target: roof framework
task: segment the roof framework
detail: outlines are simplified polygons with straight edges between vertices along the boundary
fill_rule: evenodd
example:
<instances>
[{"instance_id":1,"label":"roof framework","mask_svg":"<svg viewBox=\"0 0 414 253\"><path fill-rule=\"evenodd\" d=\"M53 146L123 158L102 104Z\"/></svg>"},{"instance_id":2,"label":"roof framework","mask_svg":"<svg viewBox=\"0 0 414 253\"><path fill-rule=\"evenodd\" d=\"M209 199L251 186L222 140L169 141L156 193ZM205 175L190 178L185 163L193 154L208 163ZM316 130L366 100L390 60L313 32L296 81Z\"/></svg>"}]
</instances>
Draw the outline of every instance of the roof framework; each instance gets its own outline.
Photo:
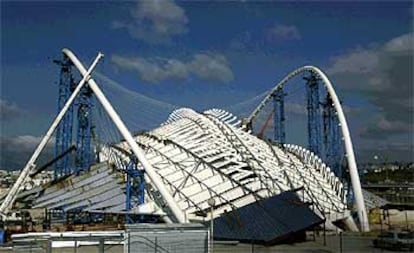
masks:
<instances>
[{"instance_id":1,"label":"roof framework","mask_svg":"<svg viewBox=\"0 0 414 253\"><path fill-rule=\"evenodd\" d=\"M313 203L314 208L320 215L331 214L343 218L347 213L345 202L345 193L342 183L318 157L304 148L294 145L277 146L258 138L239 127L240 123L235 116L223 110L213 109L198 113L190 109L182 108L173 112L165 123L152 131L135 136L135 140L143 149L147 158L171 193L178 205L184 212L189 219L197 219L196 213L206 213L210 207L207 202L211 198L215 199L215 215L244 206L257 200L267 198L289 190L298 189L303 189L302 197L305 201ZM119 147L128 150L126 143L119 143L117 149L106 149L105 154L109 161L116 164L125 163L128 157L125 153L119 152Z\"/></svg>"}]
</instances>

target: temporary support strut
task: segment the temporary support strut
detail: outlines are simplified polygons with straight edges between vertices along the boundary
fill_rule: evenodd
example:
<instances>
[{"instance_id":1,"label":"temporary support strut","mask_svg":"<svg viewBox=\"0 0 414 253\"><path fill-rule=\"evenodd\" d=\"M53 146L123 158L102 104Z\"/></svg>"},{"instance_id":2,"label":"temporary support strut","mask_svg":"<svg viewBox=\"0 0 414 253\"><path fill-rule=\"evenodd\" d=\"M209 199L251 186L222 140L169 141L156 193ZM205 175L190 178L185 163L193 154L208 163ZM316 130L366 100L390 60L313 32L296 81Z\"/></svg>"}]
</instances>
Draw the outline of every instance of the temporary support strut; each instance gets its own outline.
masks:
<instances>
[{"instance_id":1,"label":"temporary support strut","mask_svg":"<svg viewBox=\"0 0 414 253\"><path fill-rule=\"evenodd\" d=\"M285 123L284 108L284 97L286 94L284 93L282 88L279 89L275 91L273 99L274 101L274 140L280 144L284 144L285 142L285 126L284 121Z\"/></svg>"},{"instance_id":2,"label":"temporary support strut","mask_svg":"<svg viewBox=\"0 0 414 253\"><path fill-rule=\"evenodd\" d=\"M334 107L331 97L327 93L325 102L323 104L323 120L324 142L325 154L326 158L325 161L334 172L336 176L342 178L341 162L342 158L342 147L340 131L340 126L335 108Z\"/></svg>"},{"instance_id":3,"label":"temporary support strut","mask_svg":"<svg viewBox=\"0 0 414 253\"><path fill-rule=\"evenodd\" d=\"M92 93L91 89L86 85L82 90L77 100L78 101L77 116L77 146L76 144L77 149L75 161L76 171L78 173L89 168L93 161L93 152L91 144L92 127L92 109L93 105L92 100Z\"/></svg>"},{"instance_id":4,"label":"temporary support strut","mask_svg":"<svg viewBox=\"0 0 414 253\"><path fill-rule=\"evenodd\" d=\"M321 150L322 152L321 141L321 137L320 124L321 126L320 117L320 112L319 108L320 104L319 95L319 81L317 76L313 73L311 73L310 76L304 78L307 82L306 88L307 96L308 123L308 140L309 150L313 152L318 156L322 157Z\"/></svg>"},{"instance_id":5,"label":"temporary support strut","mask_svg":"<svg viewBox=\"0 0 414 253\"><path fill-rule=\"evenodd\" d=\"M141 148L140 148L123 122L110 103L94 80L91 77L88 81L89 87L93 92L98 100L102 105L105 110L120 132L122 136L128 144L134 154L138 159L141 164L144 168L146 174L157 189L160 193L175 217L176 222L183 223L187 222L186 216L177 203L162 181L160 177L144 155L144 153ZM63 49L63 53L69 57L75 66L80 72L83 75L87 74L87 72L83 65L72 52L68 49Z\"/></svg>"},{"instance_id":6,"label":"temporary support strut","mask_svg":"<svg viewBox=\"0 0 414 253\"><path fill-rule=\"evenodd\" d=\"M126 172L127 179L126 190L126 212L144 203L145 193L145 186L144 171L137 168L138 161L135 156L131 156L131 160L127 167ZM135 216L127 214L125 218L126 218L126 223L136 223L140 221L141 215L137 220Z\"/></svg>"},{"instance_id":7,"label":"temporary support strut","mask_svg":"<svg viewBox=\"0 0 414 253\"><path fill-rule=\"evenodd\" d=\"M83 73L83 77L71 95L66 102L62 109L58 114L39 144L29 160L25 166L21 171L19 176L12 187L9 191L6 197L0 207L0 214L4 220L5 217L7 212L12 206L22 185L24 184L31 171L36 167L35 163L39 156L42 151L52 136L58 125L61 121L85 83L87 82L90 77L90 75L93 70L101 57L104 57L100 52L88 70Z\"/></svg>"},{"instance_id":8,"label":"temporary support strut","mask_svg":"<svg viewBox=\"0 0 414 253\"><path fill-rule=\"evenodd\" d=\"M322 83L325 87L332 100L332 103L336 111L341 133L345 151L345 155L347 162L355 198L355 202L362 231L369 231L369 225L362 192L356 161L351 138L347 122L342 107L332 84L326 75L318 68L314 66L303 66L291 72L280 81L273 88L263 100L252 112L247 118L242 121L242 126L246 131L250 129L253 121L264 107L270 102L275 91L285 85L293 78L303 73L310 73L315 76L313 79L320 79ZM312 135L316 137L321 135ZM315 107L317 106L312 103ZM317 153L318 156L321 155Z\"/></svg>"},{"instance_id":9,"label":"temporary support strut","mask_svg":"<svg viewBox=\"0 0 414 253\"><path fill-rule=\"evenodd\" d=\"M66 102L75 88L75 85L72 74L72 68L73 64L71 62L67 57L63 55L63 60L57 60L53 61L61 67L59 85L58 108L58 112L60 112L64 106ZM72 141L73 117L73 105L71 105L58 126L55 133L55 156L57 156L70 148ZM69 156L66 156L56 162L54 172L54 178L56 179L63 176L71 174L69 161Z\"/></svg>"}]
</instances>

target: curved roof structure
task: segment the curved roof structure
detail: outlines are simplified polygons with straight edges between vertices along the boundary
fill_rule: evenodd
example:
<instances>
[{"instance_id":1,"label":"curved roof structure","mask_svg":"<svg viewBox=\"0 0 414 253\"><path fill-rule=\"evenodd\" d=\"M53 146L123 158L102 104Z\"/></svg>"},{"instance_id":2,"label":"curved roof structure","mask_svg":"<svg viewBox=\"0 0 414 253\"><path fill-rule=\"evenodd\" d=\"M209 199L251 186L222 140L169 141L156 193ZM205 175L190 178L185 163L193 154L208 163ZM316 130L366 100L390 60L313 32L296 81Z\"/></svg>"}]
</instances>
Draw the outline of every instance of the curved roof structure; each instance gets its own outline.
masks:
<instances>
[{"instance_id":1,"label":"curved roof structure","mask_svg":"<svg viewBox=\"0 0 414 253\"><path fill-rule=\"evenodd\" d=\"M146 157L158 174L180 208L184 212L188 219L198 219L197 214L206 213L210 207L207 200L214 198L215 202L215 215L219 215L226 211L242 207L257 200L264 199L292 189L303 189L303 197L305 201L313 203L314 209L317 213L335 215L335 219L344 217L347 213L345 202L345 192L341 182L319 158L312 153L296 145L286 145L282 147L262 140L240 128L240 121L230 113L217 109L208 110L202 113L198 113L190 109L184 108L173 112L165 123L152 131L135 136L136 141L144 151ZM111 163L120 164L129 159L125 152L119 152L120 149L129 150L127 143L119 143L116 148L108 149L103 152ZM157 202L157 194L149 191L149 198ZM148 187L155 191L156 187Z\"/></svg>"},{"instance_id":2,"label":"curved roof structure","mask_svg":"<svg viewBox=\"0 0 414 253\"><path fill-rule=\"evenodd\" d=\"M345 193L343 185L330 169L313 153L299 146L287 144L282 146L265 141L249 133L241 122L229 112L217 109L212 109L199 113L187 108L178 109L171 114L165 123L153 130L133 137L97 84L90 76L90 72L101 56L100 53L88 71L70 50L64 48L63 53L70 58L81 73L83 78L65 105L67 108L84 82L88 82L90 88L122 135L126 140L114 146L105 148L101 153L102 161L111 163L119 170L124 169L132 154L139 160L139 165L145 172L147 185L146 204L138 206L138 213L151 206L154 212L161 208L165 211L167 219L184 223L190 220L201 219L210 209L209 200L214 199L214 212L216 216L230 210L235 210L258 200L266 199L290 190L301 190L303 201L310 203L315 211L330 221L350 217L345 204ZM107 163L102 168L98 167L90 179L89 174L75 179L73 175L65 181L71 184L63 195L58 184L46 190L44 196L34 201L35 206L53 206L65 209L86 208L93 210L122 210L123 201L115 202L113 200L125 199L123 187L114 182L117 176L110 177L102 176L103 172L111 174L112 166L107 167ZM318 68L306 66L291 73L276 86L276 90L292 77L304 71L315 71L321 77L333 100L340 121L346 148L352 182L360 221L364 224L366 215L350 137L342 110L332 86L326 76ZM25 167L0 208L2 212L8 209L16 197L19 189L34 165L36 159L65 111L62 110ZM253 113L253 117L268 100L270 94ZM108 199L106 194L109 189L113 195ZM368 226L363 225L362 230L369 230ZM59 195L59 201L52 199ZM97 182L93 178L100 178Z\"/></svg>"}]
</instances>

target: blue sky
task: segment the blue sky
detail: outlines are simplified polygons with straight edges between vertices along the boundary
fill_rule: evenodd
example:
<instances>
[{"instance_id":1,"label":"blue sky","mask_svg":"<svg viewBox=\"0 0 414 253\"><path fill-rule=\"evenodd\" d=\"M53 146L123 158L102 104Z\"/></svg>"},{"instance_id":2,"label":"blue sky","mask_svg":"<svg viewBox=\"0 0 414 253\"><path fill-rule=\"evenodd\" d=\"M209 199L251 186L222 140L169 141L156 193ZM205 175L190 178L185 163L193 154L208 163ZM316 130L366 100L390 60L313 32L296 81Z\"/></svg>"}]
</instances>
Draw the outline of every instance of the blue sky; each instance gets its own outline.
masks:
<instances>
[{"instance_id":1,"label":"blue sky","mask_svg":"<svg viewBox=\"0 0 414 253\"><path fill-rule=\"evenodd\" d=\"M318 66L328 74L345 106L359 161L371 161L375 154L385 159L412 161L413 151L413 5L411 1L321 2L189 2L162 1L158 2L41 2L1 1L1 127L2 165L14 154L32 149L47 128L56 112L58 69L51 61L60 57L61 48L67 47L73 50L86 64L90 63L98 51L105 52L105 60L99 64L98 71L126 88L167 103L201 110L213 107L226 107L244 101L271 88L274 84L295 68L309 64ZM302 127L307 118L299 104L304 105L303 96L291 96L288 100L291 106L290 126L287 139L302 144L307 139ZM289 84L291 90L304 84L299 79Z\"/></svg>"}]
</instances>

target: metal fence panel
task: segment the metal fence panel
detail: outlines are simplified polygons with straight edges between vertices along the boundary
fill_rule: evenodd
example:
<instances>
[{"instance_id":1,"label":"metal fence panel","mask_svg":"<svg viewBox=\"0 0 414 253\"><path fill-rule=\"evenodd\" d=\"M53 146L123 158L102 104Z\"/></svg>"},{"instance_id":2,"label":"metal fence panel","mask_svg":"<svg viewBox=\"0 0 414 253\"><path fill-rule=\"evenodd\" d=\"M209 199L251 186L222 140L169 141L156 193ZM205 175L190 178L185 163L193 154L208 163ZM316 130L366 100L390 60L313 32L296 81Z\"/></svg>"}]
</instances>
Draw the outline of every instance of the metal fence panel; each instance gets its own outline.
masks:
<instances>
[{"instance_id":1,"label":"metal fence panel","mask_svg":"<svg viewBox=\"0 0 414 253\"><path fill-rule=\"evenodd\" d=\"M209 238L209 233L207 228L199 224L136 224L132 225L127 225L125 235L124 253L152 252L159 253L179 253L208 252Z\"/></svg>"}]
</instances>

